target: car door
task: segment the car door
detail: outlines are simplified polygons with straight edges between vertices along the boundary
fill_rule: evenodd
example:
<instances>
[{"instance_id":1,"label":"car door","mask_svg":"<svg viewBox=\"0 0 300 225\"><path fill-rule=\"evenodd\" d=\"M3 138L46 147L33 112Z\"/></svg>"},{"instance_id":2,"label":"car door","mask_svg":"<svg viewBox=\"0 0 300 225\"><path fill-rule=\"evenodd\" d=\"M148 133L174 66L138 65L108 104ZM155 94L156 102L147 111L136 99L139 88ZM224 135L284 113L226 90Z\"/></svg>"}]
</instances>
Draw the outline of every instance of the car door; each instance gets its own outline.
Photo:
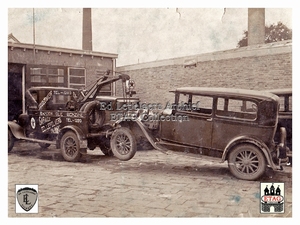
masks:
<instances>
[{"instance_id":1,"label":"car door","mask_svg":"<svg viewBox=\"0 0 300 225\"><path fill-rule=\"evenodd\" d=\"M233 99L224 97L218 97L217 102L216 110L213 124L212 143L212 149L220 150L224 150L227 144L235 138L242 136L256 136L260 132L261 134L261 128L258 127L257 120L257 116L258 106L256 102L251 100L239 99ZM260 135L268 135L267 132Z\"/></svg>"},{"instance_id":2,"label":"car door","mask_svg":"<svg viewBox=\"0 0 300 225\"><path fill-rule=\"evenodd\" d=\"M212 116L213 98L208 96L194 95L191 94L187 95L180 94L179 99L176 105L177 109L175 111L173 115L173 120L167 121L161 121L161 137L162 139L174 142L185 145L208 148L208 150L211 146L212 122Z\"/></svg>"}]
</instances>

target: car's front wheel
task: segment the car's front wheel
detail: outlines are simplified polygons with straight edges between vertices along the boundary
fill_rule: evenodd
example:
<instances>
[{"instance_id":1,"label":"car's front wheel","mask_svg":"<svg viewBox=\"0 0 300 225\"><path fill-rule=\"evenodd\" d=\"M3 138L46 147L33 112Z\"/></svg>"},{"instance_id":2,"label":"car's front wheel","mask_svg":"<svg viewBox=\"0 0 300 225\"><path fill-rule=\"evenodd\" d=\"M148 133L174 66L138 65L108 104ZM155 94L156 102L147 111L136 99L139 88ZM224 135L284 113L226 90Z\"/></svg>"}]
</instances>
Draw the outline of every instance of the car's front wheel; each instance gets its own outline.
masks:
<instances>
[{"instance_id":1,"label":"car's front wheel","mask_svg":"<svg viewBox=\"0 0 300 225\"><path fill-rule=\"evenodd\" d=\"M135 138L129 128L124 127L120 127L113 132L110 142L113 154L119 159L123 161L129 160L130 159L135 155L137 147Z\"/></svg>"},{"instance_id":2,"label":"car's front wheel","mask_svg":"<svg viewBox=\"0 0 300 225\"><path fill-rule=\"evenodd\" d=\"M81 156L79 142L77 135L72 131L67 131L62 137L60 142L61 152L63 157L66 161L75 162L79 160Z\"/></svg>"},{"instance_id":3,"label":"car's front wheel","mask_svg":"<svg viewBox=\"0 0 300 225\"><path fill-rule=\"evenodd\" d=\"M261 177L264 173L266 169L266 161L264 156L260 149L259 150L256 146L249 144L242 144L235 147L230 151L228 159L228 165L231 172L234 176L240 179L249 180L255 180Z\"/></svg>"}]
</instances>

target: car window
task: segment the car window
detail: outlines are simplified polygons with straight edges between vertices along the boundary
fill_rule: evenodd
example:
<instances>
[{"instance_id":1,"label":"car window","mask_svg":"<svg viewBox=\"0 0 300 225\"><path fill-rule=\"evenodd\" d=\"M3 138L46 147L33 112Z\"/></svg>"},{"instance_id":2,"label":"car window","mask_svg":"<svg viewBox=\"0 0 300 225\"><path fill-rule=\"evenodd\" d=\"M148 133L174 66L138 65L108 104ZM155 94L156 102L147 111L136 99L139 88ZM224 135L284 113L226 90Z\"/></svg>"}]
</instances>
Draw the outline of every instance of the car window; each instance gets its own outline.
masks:
<instances>
[{"instance_id":1,"label":"car window","mask_svg":"<svg viewBox=\"0 0 300 225\"><path fill-rule=\"evenodd\" d=\"M289 111L292 111L292 96L289 96Z\"/></svg>"},{"instance_id":2,"label":"car window","mask_svg":"<svg viewBox=\"0 0 300 225\"><path fill-rule=\"evenodd\" d=\"M279 96L280 106L279 111L282 112L292 111L292 96Z\"/></svg>"},{"instance_id":3,"label":"car window","mask_svg":"<svg viewBox=\"0 0 300 225\"><path fill-rule=\"evenodd\" d=\"M217 105L217 110L216 115L220 117L226 117L234 119L253 120L257 119L257 105L256 103L252 101L235 99L222 98L218 98Z\"/></svg>"},{"instance_id":4,"label":"car window","mask_svg":"<svg viewBox=\"0 0 300 225\"><path fill-rule=\"evenodd\" d=\"M189 94L181 94L179 98L179 108L180 108L185 111L196 113L206 114L210 115L212 114L213 98L208 96L195 95Z\"/></svg>"}]
</instances>

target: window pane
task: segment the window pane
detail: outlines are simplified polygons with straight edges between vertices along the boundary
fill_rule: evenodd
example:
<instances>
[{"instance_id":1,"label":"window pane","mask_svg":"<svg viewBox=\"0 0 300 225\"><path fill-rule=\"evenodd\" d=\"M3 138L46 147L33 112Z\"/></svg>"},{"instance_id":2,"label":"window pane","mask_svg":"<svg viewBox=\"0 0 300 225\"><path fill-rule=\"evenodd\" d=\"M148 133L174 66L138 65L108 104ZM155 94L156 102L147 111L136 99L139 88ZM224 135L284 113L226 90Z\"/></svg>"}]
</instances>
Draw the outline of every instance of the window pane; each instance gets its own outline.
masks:
<instances>
[{"instance_id":1,"label":"window pane","mask_svg":"<svg viewBox=\"0 0 300 225\"><path fill-rule=\"evenodd\" d=\"M192 98L192 111L200 113L209 114L211 114L212 113L213 99L212 97L203 96L193 95Z\"/></svg>"},{"instance_id":2,"label":"window pane","mask_svg":"<svg viewBox=\"0 0 300 225\"><path fill-rule=\"evenodd\" d=\"M76 77L70 76L70 83L83 84L85 83L85 77Z\"/></svg>"},{"instance_id":3,"label":"window pane","mask_svg":"<svg viewBox=\"0 0 300 225\"><path fill-rule=\"evenodd\" d=\"M285 111L285 96L279 96L279 100L280 106L279 111Z\"/></svg>"},{"instance_id":4,"label":"window pane","mask_svg":"<svg viewBox=\"0 0 300 225\"><path fill-rule=\"evenodd\" d=\"M46 83L47 81L46 76L40 75L41 76L33 75L31 77L31 82Z\"/></svg>"},{"instance_id":5,"label":"window pane","mask_svg":"<svg viewBox=\"0 0 300 225\"><path fill-rule=\"evenodd\" d=\"M75 76L84 76L85 74L85 70L83 69L76 69L72 68L68 71L70 71L69 74Z\"/></svg>"},{"instance_id":6,"label":"window pane","mask_svg":"<svg viewBox=\"0 0 300 225\"><path fill-rule=\"evenodd\" d=\"M222 98L218 98L217 113L218 116L225 117L230 117L234 119L255 120L257 116L257 104L254 102L245 100L227 99Z\"/></svg>"},{"instance_id":7,"label":"window pane","mask_svg":"<svg viewBox=\"0 0 300 225\"><path fill-rule=\"evenodd\" d=\"M47 74L46 68L30 68L30 74Z\"/></svg>"},{"instance_id":8,"label":"window pane","mask_svg":"<svg viewBox=\"0 0 300 225\"><path fill-rule=\"evenodd\" d=\"M212 112L213 98L211 97L197 95L185 94L180 94L179 99L178 105L176 106L178 111L182 110L191 112L207 114L211 114Z\"/></svg>"}]
</instances>

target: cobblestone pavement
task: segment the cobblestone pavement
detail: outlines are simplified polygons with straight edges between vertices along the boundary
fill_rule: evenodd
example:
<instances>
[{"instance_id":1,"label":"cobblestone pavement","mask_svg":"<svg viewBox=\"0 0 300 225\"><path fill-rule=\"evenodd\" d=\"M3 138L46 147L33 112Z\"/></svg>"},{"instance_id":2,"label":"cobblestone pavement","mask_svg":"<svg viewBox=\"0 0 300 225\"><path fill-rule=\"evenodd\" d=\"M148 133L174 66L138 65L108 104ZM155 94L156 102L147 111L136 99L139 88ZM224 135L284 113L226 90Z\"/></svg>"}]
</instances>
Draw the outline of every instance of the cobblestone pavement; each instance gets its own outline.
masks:
<instances>
[{"instance_id":1,"label":"cobblestone pavement","mask_svg":"<svg viewBox=\"0 0 300 225\"><path fill-rule=\"evenodd\" d=\"M20 142L16 144L14 148L8 155L8 217L292 217L292 168L288 167L282 172L267 171L265 176L259 181L249 181L239 180L233 177L228 170L227 163L220 163L215 159L201 159L187 156L173 155L166 155L155 150L139 151L132 160L124 162L114 157L104 156L99 149L88 151L88 155L83 156L80 162L72 163L64 161L58 150L51 148L43 150L36 144ZM285 214L261 214L259 206L260 198L260 182L285 182ZM15 184L37 184L39 197L38 214L15 214Z\"/></svg>"}]
</instances>

